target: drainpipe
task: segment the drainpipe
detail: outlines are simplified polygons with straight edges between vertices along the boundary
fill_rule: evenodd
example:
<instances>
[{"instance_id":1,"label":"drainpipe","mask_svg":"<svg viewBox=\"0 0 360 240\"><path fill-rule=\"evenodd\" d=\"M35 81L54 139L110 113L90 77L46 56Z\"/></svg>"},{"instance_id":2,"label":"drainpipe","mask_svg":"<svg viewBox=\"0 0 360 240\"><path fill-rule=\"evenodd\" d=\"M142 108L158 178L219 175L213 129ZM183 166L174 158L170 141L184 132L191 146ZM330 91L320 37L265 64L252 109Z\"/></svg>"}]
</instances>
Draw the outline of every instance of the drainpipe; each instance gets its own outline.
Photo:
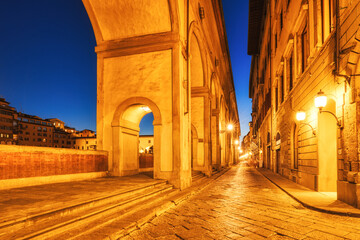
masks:
<instances>
[{"instance_id":1,"label":"drainpipe","mask_svg":"<svg viewBox=\"0 0 360 240\"><path fill-rule=\"evenodd\" d=\"M350 82L350 76L338 73L340 72L340 59L339 61L340 55L340 13L339 0L336 0L335 2L336 20L335 26L336 24L335 35L336 44L335 49L335 54L334 58L335 62L335 68L334 72L335 78L338 77L344 77L349 84Z\"/></svg>"},{"instance_id":2,"label":"drainpipe","mask_svg":"<svg viewBox=\"0 0 360 240\"><path fill-rule=\"evenodd\" d=\"M270 138L270 150L271 148L270 157L270 165L272 164L272 160L271 162L272 156L273 146L272 142L273 130L273 113L272 100L273 96L272 91L272 52L270 55L270 85L271 97L270 101L271 109L270 108L271 114L270 118L271 122L271 126L270 133L271 131ZM269 22L270 26L270 46L272 46L272 4L271 6L272 1L271 0L269 4L270 12L270 18ZM267 166L270 167L270 171L272 166Z\"/></svg>"},{"instance_id":3,"label":"drainpipe","mask_svg":"<svg viewBox=\"0 0 360 240\"><path fill-rule=\"evenodd\" d=\"M187 23L186 27L187 35L187 44L186 48L187 60L187 96L187 108L185 113L189 113L189 111L190 103L189 103L191 98L190 93L190 87L189 78L190 72L189 74L190 68L190 49L189 51L190 41L189 24L189 12L190 14L189 7L189 1L191 0L187 0ZM191 125L191 120L190 123Z\"/></svg>"}]
</instances>

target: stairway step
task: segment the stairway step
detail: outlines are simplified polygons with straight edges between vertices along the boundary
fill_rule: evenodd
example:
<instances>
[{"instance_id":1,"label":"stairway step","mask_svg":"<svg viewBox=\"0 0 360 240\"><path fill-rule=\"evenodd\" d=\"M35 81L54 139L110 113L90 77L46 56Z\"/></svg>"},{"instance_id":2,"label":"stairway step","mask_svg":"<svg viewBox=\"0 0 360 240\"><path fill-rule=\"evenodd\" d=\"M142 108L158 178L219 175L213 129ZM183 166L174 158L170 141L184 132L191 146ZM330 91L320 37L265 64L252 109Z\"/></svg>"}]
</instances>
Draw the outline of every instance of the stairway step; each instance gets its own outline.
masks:
<instances>
[{"instance_id":1,"label":"stairway step","mask_svg":"<svg viewBox=\"0 0 360 240\"><path fill-rule=\"evenodd\" d=\"M95 218L95 219L107 214L118 211L123 208L127 207L138 202L152 197L165 191L172 190L173 186L166 184L166 180L158 183L147 186L143 186L142 188L132 189L132 191L126 191L119 194L109 196L87 202L81 203L74 206L68 207L48 213L42 214L39 216L31 218L21 224L9 225L0 229L1 234L0 239L25 239L43 235L48 232L52 234L57 231L63 231L80 221L85 223ZM23 225L21 229L18 229L19 225Z\"/></svg>"},{"instance_id":2,"label":"stairway step","mask_svg":"<svg viewBox=\"0 0 360 240\"><path fill-rule=\"evenodd\" d=\"M144 199L117 212L104 216L93 221L88 224L79 226L79 224L66 232L46 239L51 240L59 239L80 240L92 239L90 240L103 239L110 236L112 237L109 239L118 239L113 236L120 235L125 235L129 231L136 229L139 224L143 224L149 220L154 216L156 211L159 211L159 207L163 206L165 200L180 191L176 189L169 189L146 199Z\"/></svg>"}]
</instances>

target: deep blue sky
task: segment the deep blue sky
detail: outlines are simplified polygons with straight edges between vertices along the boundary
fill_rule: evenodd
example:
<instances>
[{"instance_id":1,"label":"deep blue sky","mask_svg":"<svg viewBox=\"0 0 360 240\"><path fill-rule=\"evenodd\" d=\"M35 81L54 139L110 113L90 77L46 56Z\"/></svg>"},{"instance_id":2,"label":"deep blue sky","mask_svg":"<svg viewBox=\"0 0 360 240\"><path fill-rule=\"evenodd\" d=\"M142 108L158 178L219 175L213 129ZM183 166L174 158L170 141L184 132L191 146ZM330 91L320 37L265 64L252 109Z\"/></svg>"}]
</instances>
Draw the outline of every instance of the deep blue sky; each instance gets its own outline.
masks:
<instances>
[{"instance_id":1,"label":"deep blue sky","mask_svg":"<svg viewBox=\"0 0 360 240\"><path fill-rule=\"evenodd\" d=\"M93 31L88 17L81 0L2 0L0 6L0 96L5 98L14 107L19 111L45 118L58 118L64 121L67 125L80 130L85 129L96 130L96 56L94 49L96 44ZM224 13L238 104L243 137L248 131L248 124L250 120L251 102L248 98L248 84L250 65L250 57L246 55L247 40L248 1L223 0ZM141 123L141 134L150 134L152 130L152 117L149 113Z\"/></svg>"}]
</instances>

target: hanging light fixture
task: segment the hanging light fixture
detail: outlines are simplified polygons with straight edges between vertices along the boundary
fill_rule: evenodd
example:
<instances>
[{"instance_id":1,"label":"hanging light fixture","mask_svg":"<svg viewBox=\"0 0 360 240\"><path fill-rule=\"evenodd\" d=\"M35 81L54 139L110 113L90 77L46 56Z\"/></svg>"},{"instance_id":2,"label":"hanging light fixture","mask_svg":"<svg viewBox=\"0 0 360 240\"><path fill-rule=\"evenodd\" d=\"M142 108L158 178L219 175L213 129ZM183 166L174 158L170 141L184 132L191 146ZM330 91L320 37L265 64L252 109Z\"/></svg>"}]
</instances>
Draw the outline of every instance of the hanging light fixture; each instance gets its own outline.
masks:
<instances>
[{"instance_id":1,"label":"hanging light fixture","mask_svg":"<svg viewBox=\"0 0 360 240\"><path fill-rule=\"evenodd\" d=\"M296 120L301 121L305 120L306 116L306 113L303 111L300 111L296 112Z\"/></svg>"},{"instance_id":2,"label":"hanging light fixture","mask_svg":"<svg viewBox=\"0 0 360 240\"><path fill-rule=\"evenodd\" d=\"M320 90L317 94L315 98L315 107L319 108L319 109L321 112L322 108L326 106L327 102L327 96Z\"/></svg>"}]
</instances>

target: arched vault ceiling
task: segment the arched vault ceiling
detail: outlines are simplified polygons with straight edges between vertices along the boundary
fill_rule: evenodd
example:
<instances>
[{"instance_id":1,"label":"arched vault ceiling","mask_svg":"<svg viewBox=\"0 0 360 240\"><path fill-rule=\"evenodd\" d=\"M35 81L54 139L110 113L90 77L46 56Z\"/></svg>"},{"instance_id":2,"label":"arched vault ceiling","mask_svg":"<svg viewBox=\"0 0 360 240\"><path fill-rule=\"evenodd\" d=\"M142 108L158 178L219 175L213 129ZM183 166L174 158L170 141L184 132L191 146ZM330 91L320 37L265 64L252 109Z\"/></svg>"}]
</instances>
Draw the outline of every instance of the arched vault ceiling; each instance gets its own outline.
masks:
<instances>
[{"instance_id":1,"label":"arched vault ceiling","mask_svg":"<svg viewBox=\"0 0 360 240\"><path fill-rule=\"evenodd\" d=\"M86 0L89 1L93 12L96 20L103 39L104 41L108 40L112 40L157 33L171 31L171 23L168 0L106 0L108 1L100 0Z\"/></svg>"}]
</instances>

